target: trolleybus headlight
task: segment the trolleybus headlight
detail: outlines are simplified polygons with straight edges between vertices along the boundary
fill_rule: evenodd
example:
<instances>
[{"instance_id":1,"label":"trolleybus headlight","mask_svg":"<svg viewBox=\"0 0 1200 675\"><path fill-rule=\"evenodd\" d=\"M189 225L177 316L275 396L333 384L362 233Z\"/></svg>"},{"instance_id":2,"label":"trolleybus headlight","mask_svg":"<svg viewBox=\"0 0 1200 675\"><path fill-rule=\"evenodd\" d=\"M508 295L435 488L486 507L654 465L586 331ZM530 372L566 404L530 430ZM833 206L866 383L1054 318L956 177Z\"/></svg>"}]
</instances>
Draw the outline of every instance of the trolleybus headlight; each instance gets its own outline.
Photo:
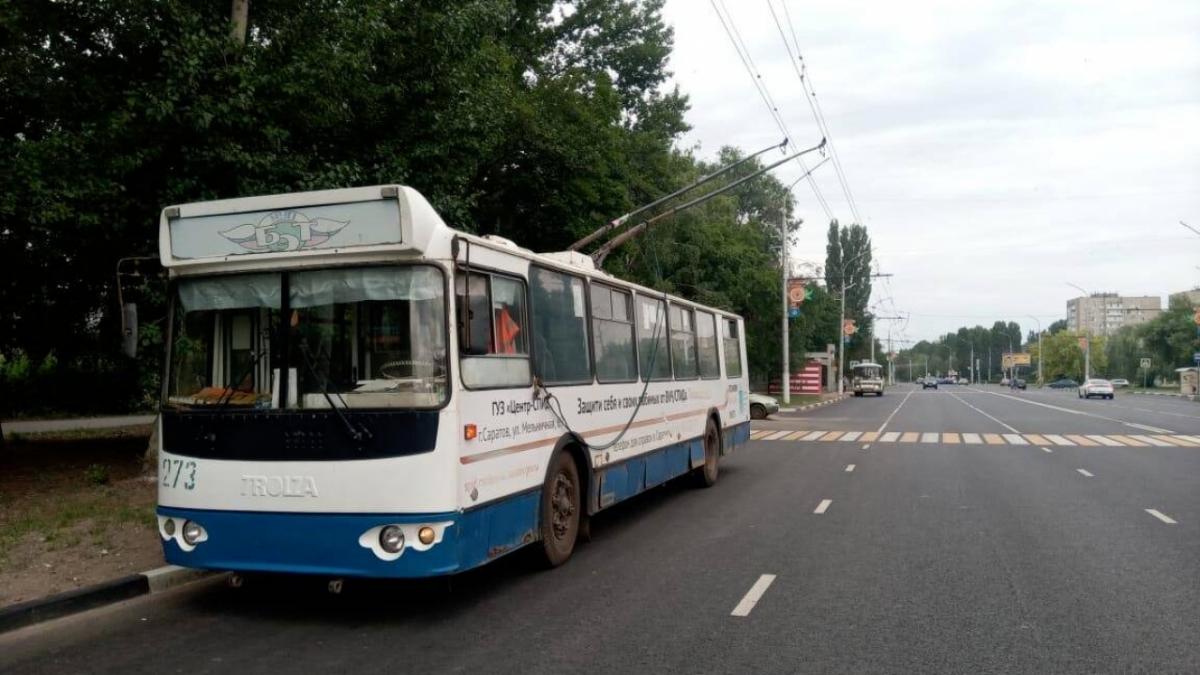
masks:
<instances>
[{"instance_id":1,"label":"trolleybus headlight","mask_svg":"<svg viewBox=\"0 0 1200 675\"><path fill-rule=\"evenodd\" d=\"M380 531L379 540L381 548L388 553L398 553L403 549L405 542L404 534L401 528L395 525L390 525L385 527Z\"/></svg>"},{"instance_id":2,"label":"trolleybus headlight","mask_svg":"<svg viewBox=\"0 0 1200 675\"><path fill-rule=\"evenodd\" d=\"M190 546L194 545L200 540L204 533L203 529L198 523L191 521L186 521L182 528L182 536L184 541Z\"/></svg>"},{"instance_id":3,"label":"trolleybus headlight","mask_svg":"<svg viewBox=\"0 0 1200 675\"><path fill-rule=\"evenodd\" d=\"M163 529L167 536L170 537L174 535L176 527L173 518L167 518L163 524Z\"/></svg>"},{"instance_id":4,"label":"trolleybus headlight","mask_svg":"<svg viewBox=\"0 0 1200 675\"><path fill-rule=\"evenodd\" d=\"M428 545L432 544L435 538L435 532L433 528L428 526L422 526L418 532L418 538L422 545Z\"/></svg>"}]
</instances>

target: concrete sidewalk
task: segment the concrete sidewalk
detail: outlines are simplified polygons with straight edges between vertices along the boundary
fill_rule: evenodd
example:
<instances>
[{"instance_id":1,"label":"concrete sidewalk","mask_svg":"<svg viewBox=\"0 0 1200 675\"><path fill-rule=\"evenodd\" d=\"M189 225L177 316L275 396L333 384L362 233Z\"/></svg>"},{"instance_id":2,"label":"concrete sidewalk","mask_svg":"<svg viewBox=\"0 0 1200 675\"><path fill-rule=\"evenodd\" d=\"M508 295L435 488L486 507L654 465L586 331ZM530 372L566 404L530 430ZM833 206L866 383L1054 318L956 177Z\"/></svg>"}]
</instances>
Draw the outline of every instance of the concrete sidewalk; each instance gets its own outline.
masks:
<instances>
[{"instance_id":1,"label":"concrete sidewalk","mask_svg":"<svg viewBox=\"0 0 1200 675\"><path fill-rule=\"evenodd\" d=\"M15 433L24 434L114 428L152 424L157 416L152 414L138 415L98 417L46 420L5 420L1 423L5 438Z\"/></svg>"}]
</instances>

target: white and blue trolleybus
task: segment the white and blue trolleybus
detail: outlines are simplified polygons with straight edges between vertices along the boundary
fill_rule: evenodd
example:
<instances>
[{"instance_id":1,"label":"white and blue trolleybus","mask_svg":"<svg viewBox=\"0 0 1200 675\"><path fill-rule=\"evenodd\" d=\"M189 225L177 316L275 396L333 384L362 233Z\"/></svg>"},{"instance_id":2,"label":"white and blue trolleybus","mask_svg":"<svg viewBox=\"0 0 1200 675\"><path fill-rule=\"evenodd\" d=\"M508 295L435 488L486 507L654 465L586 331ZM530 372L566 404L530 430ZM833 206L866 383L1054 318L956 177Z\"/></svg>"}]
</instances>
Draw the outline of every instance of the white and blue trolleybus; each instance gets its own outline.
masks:
<instances>
[{"instance_id":1,"label":"white and blue trolleybus","mask_svg":"<svg viewBox=\"0 0 1200 675\"><path fill-rule=\"evenodd\" d=\"M170 278L168 350L159 433L158 526L167 562L195 568L371 577L420 577L460 573L526 546L536 547L551 566L566 561L591 514L685 473L704 486L717 481L719 459L749 437L748 385L742 320L737 316L619 280L595 268L590 257L575 252L535 253L500 237L471 235L450 229L418 191L391 185L211 201L168 207L160 215L160 256Z\"/></svg>"}]
</instances>

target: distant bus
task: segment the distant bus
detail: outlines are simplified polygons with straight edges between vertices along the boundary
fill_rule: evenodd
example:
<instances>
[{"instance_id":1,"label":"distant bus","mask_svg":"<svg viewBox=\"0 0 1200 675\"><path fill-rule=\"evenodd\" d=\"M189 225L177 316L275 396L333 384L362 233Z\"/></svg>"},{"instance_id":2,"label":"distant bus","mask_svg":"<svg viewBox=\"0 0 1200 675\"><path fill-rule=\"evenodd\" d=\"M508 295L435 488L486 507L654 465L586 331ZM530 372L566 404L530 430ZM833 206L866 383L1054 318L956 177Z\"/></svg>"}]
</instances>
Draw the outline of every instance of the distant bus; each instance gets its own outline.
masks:
<instances>
[{"instance_id":1,"label":"distant bus","mask_svg":"<svg viewBox=\"0 0 1200 675\"><path fill-rule=\"evenodd\" d=\"M868 393L872 393L878 396L883 396L885 385L882 373L882 365L870 362L861 362L852 365L852 391L856 397L861 397Z\"/></svg>"},{"instance_id":2,"label":"distant bus","mask_svg":"<svg viewBox=\"0 0 1200 675\"><path fill-rule=\"evenodd\" d=\"M590 515L684 473L706 487L718 479L718 460L749 439L748 383L742 318L611 277L578 252L537 254L504 239L452 231L418 192L404 186L378 186L183 204L162 211L159 255L170 277L170 311L160 433L157 521L167 562L197 568L377 577L422 577L462 572L529 545L552 566L567 561Z\"/></svg>"}]
</instances>

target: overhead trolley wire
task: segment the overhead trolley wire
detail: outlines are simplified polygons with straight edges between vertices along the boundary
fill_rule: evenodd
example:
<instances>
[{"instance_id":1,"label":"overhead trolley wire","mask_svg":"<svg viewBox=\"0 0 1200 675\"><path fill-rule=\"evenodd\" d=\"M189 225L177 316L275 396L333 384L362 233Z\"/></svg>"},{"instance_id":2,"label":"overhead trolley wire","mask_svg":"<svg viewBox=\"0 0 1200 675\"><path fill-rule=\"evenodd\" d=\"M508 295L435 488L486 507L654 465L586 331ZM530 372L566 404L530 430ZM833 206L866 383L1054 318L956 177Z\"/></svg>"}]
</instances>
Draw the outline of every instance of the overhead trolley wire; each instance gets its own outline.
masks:
<instances>
[{"instance_id":1,"label":"overhead trolley wire","mask_svg":"<svg viewBox=\"0 0 1200 675\"><path fill-rule=\"evenodd\" d=\"M767 5L789 57L789 61L800 82L802 90L818 128L825 137L830 139L830 154L833 160L834 169L852 215L857 223L862 224L863 220L855 202L850 185L835 147L826 121L802 55L786 2L783 2L783 8L794 47L790 46L772 1L767 0Z\"/></svg>"},{"instance_id":2,"label":"overhead trolley wire","mask_svg":"<svg viewBox=\"0 0 1200 675\"><path fill-rule=\"evenodd\" d=\"M723 0L709 0L727 36L761 98L767 107L772 119L786 137L793 150L797 149L786 123L766 84L758 70L749 51L741 37L736 25ZM829 219L834 220L833 212L806 164L802 158L797 158L800 167L807 174L807 179L819 204Z\"/></svg>"}]
</instances>

